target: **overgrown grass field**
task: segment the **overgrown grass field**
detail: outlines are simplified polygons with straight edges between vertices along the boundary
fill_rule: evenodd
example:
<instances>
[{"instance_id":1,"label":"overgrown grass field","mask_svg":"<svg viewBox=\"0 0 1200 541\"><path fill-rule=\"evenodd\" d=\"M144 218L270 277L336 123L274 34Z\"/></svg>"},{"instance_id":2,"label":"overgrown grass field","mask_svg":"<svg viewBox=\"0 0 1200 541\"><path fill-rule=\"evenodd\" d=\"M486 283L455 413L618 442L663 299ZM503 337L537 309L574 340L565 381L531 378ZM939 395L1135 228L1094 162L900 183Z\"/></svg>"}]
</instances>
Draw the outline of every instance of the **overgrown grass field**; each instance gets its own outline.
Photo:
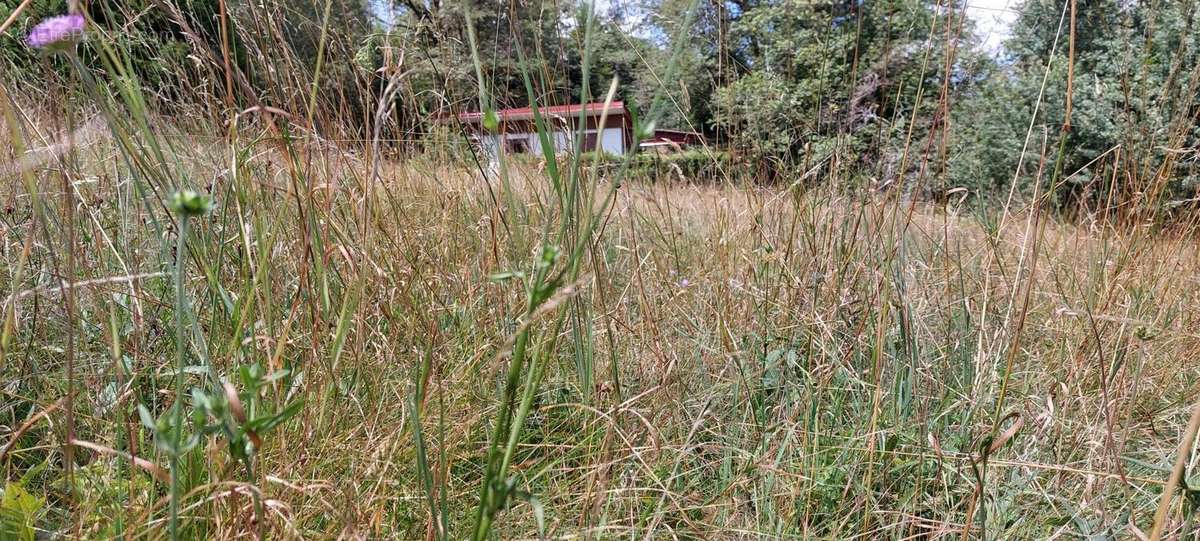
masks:
<instances>
[{"instance_id":1,"label":"overgrown grass field","mask_svg":"<svg viewBox=\"0 0 1200 541\"><path fill-rule=\"evenodd\" d=\"M1196 389L1198 257L1191 230L1060 223L1035 207L993 212L909 202L887 194L848 195L831 188L725 186L719 183L623 182L579 257L579 272L530 313L526 293L540 268L559 268L570 253L544 258L542 249L566 221L541 170L513 167L504 185L484 186L473 169L418 160L372 166L347 152L281 153L276 145L237 141L164 150L175 171L212 193L216 209L192 222L183 285L189 298L184 388L211 389L230 381L249 418L264 418L302 401L295 414L259 437L249 458L238 458L220 430L202 436L182 455L181 527L188 537L458 538L470 535L513 354L515 339L529 331L517 390L529 399L508 472L515 486L495 516L494 534L502 538L611 538L1127 538L1148 530ZM72 207L63 207L58 163L35 169L41 213L20 182L4 188L3 265L10 282L6 305L3 461L9 482L31 497L29 525L70 536L155 538L165 534L167 454L138 416L139 405L155 418L175 402L174 236L170 216L101 139L70 154ZM578 182L602 193L609 183L584 172Z\"/></svg>"},{"instance_id":2,"label":"overgrown grass field","mask_svg":"<svg viewBox=\"0 0 1200 541\"><path fill-rule=\"evenodd\" d=\"M492 162L452 123L454 108L481 110L483 130L496 130L500 77L509 102L521 89L536 110L561 88L538 41L501 33L502 13L447 12L441 23L463 35L362 21L330 25L332 2L313 20L284 11L284 2L214 7L157 0L138 14L76 3L55 24L71 31L33 36L10 62L24 76L0 77L0 539L1183 539L1196 537L1200 244L1193 188L1193 91L1200 71L1187 75L1182 58L1123 99L1166 104L1145 117L1130 115L1121 124L1100 122L1109 109L1084 103L1072 129L1076 3L1054 4L1059 17L1044 64L1020 64L1033 107L996 108L1009 128L980 124L967 155L945 119L961 72L952 10L912 2L907 11L869 13L868 42L892 43L894 19L907 45L865 47L859 79L857 7L835 18L821 9L793 22L806 47L838 42L854 67L803 81L765 111L757 95L783 95L770 66L714 93L745 99L741 121L716 108L687 112L670 84L704 72L704 59L688 58L697 19L708 34L707 4L666 7L675 14L674 41L639 42L654 55L651 105L630 118L631 146L653 134L654 122L719 112L705 129L734 138L661 160L553 150L527 160L502 153ZM556 15L537 29L570 34L570 100L603 102L607 112L622 91L621 71L607 54L628 53L607 27L598 31L595 5L582 4L571 26ZM118 24L169 30L170 50L152 50ZM1047 120L1046 83L1066 71L1064 114ZM771 39L790 4L772 4L759 33ZM1191 10L1162 39L1191 35ZM557 128L535 113L542 149ZM514 55L498 71L495 55L503 41ZM885 84L892 61L910 73ZM1115 93L1093 76L1094 98ZM1004 103L1005 93L963 95ZM1020 142L1019 153L986 138Z\"/></svg>"}]
</instances>

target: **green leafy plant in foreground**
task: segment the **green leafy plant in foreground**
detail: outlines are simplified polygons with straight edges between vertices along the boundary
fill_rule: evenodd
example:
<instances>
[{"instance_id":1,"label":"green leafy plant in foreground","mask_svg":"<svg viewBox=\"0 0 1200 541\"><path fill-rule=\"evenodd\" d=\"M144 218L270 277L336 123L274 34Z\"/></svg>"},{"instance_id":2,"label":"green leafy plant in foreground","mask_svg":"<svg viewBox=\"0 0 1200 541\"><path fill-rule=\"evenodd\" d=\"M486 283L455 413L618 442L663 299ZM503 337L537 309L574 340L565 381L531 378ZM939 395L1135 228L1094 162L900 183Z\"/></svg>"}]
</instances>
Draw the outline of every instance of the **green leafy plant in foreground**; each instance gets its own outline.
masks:
<instances>
[{"instance_id":1,"label":"green leafy plant in foreground","mask_svg":"<svg viewBox=\"0 0 1200 541\"><path fill-rule=\"evenodd\" d=\"M45 504L43 500L27 491L21 481L7 481L0 496L0 539L19 541L32 541L36 538L33 526L40 515Z\"/></svg>"},{"instance_id":2,"label":"green leafy plant in foreground","mask_svg":"<svg viewBox=\"0 0 1200 541\"><path fill-rule=\"evenodd\" d=\"M303 406L303 400L293 401L275 413L268 412L261 395L267 386L288 376L289 370L281 370L268 374L260 363L239 367L238 374L243 391L239 393L234 385L219 378L212 367L190 367L186 361L188 323L191 316L184 278L189 224L190 220L210 212L213 205L210 198L185 189L174 194L167 205L178 217L178 235L175 275L176 291L176 327L177 353L174 377L176 401L156 420L144 405L138 405L139 416L144 426L154 434L157 448L170 458L171 487L169 512L171 537L180 537L179 513L181 500L181 486L185 471L183 457L194 450L207 436L224 437L231 458L245 467L247 477L254 478L254 454L263 444L263 436L297 414ZM187 373L207 374L213 382L209 389L191 388L191 412L187 411L184 377ZM263 524L261 498L255 493L255 507L259 525ZM189 416L191 420L190 429L187 422Z\"/></svg>"}]
</instances>

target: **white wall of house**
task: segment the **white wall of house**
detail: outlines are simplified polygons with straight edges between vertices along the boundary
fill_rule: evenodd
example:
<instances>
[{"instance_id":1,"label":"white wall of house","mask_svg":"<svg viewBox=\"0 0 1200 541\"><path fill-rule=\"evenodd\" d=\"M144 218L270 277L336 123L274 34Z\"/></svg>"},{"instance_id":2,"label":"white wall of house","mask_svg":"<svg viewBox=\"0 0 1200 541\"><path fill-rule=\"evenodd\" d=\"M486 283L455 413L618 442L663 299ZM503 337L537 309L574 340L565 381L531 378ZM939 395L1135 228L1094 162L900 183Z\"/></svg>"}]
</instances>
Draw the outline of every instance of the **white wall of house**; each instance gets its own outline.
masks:
<instances>
[{"instance_id":1,"label":"white wall of house","mask_svg":"<svg viewBox=\"0 0 1200 541\"><path fill-rule=\"evenodd\" d=\"M576 135L574 131L569 132L562 130L553 133L553 138L556 148L556 152L566 152L570 150L575 136Z\"/></svg>"},{"instance_id":2,"label":"white wall of house","mask_svg":"<svg viewBox=\"0 0 1200 541\"><path fill-rule=\"evenodd\" d=\"M625 150L624 145L624 139L623 128L605 128L600 138L600 146L606 152L616 155L623 155Z\"/></svg>"},{"instance_id":3,"label":"white wall of house","mask_svg":"<svg viewBox=\"0 0 1200 541\"><path fill-rule=\"evenodd\" d=\"M610 154L619 155L625 154L623 128L605 128L597 139L600 149ZM572 149L577 132L573 131L560 131L554 133L554 140L557 152L566 152ZM585 135L595 135L598 130L590 129L585 131ZM529 134L533 139L537 140L536 134ZM540 143L536 147L540 152Z\"/></svg>"},{"instance_id":4,"label":"white wall of house","mask_svg":"<svg viewBox=\"0 0 1200 541\"><path fill-rule=\"evenodd\" d=\"M480 138L480 143L483 151L492 161L496 160L501 150L511 149L516 142L522 142L529 153L540 155L542 152L540 139L536 133L508 133L504 134L487 135ZM616 155L621 155L625 153L625 149L623 128L604 128L598 137L598 146L605 152ZM573 146L576 132L561 130L553 133L552 140L555 145L555 152L568 152ZM595 129L584 132L589 135L598 134Z\"/></svg>"}]
</instances>

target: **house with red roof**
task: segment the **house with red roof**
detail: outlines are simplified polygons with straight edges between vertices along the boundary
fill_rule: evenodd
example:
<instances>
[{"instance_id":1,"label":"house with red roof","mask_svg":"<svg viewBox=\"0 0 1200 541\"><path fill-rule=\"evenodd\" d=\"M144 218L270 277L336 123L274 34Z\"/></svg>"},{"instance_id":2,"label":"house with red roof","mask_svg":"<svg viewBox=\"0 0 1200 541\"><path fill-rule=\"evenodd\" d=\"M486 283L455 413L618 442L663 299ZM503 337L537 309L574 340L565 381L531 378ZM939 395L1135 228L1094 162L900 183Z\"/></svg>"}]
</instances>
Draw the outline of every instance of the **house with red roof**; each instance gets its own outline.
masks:
<instances>
[{"instance_id":1,"label":"house with red roof","mask_svg":"<svg viewBox=\"0 0 1200 541\"><path fill-rule=\"evenodd\" d=\"M581 151L603 151L617 156L633 150L632 117L620 100L606 105L602 102L544 107L539 107L537 111L547 129L550 140L556 153L574 151L576 138L582 128ZM496 111L498 124L495 130L488 130L484 125L485 112L467 112L457 115L458 119L485 151L494 157L502 151L508 154L542 154L541 141L536 128L533 108L514 108Z\"/></svg>"}]
</instances>

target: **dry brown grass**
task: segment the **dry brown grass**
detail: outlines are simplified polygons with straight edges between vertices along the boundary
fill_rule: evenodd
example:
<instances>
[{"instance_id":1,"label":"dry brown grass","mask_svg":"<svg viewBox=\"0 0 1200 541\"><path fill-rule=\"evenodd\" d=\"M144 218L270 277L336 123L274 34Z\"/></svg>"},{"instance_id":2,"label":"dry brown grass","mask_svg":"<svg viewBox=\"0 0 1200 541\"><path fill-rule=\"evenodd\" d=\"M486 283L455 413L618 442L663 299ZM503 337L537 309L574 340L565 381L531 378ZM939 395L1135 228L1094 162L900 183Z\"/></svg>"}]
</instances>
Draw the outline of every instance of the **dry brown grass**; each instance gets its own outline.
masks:
<instances>
[{"instance_id":1,"label":"dry brown grass","mask_svg":"<svg viewBox=\"0 0 1200 541\"><path fill-rule=\"evenodd\" d=\"M1161 483L1196 388L1200 259L1191 233L1160 234L1148 227L1071 224L1015 208L1003 222L963 207L912 206L887 194L849 195L824 186L810 189L626 182L587 261L587 280L562 303L586 306L576 334L564 326L513 466L513 474L545 507L551 536L605 538L975 537L1032 538L1147 529ZM498 356L518 326L523 293L517 282L491 283L489 274L525 268L541 242L549 192L535 168L512 176L512 206L498 183L490 191L470 169L415 161L389 164L375 193L364 194L366 159L318 152L301 159L302 185L272 149L255 150L234 165L220 152L184 156L193 183L210 180L221 207L203 226L197 254L219 263L190 281L213 361L221 371L252 362L291 367L303 377L289 390L277 384L267 397L304 396L304 412L266 439L253 480L240 475L215 438L197 459L208 463L184 514L214 537L239 537L253 531L252 492L266 497L267 527L275 537L423 538L431 522L416 468L411 430L413 371L426 348L434 357L422 415L437 486L446 491L452 535L467 531L505 359ZM150 278L81 289L79 439L153 459L148 435L129 440L135 402L165 396L170 343L160 332L170 317L166 280ZM133 205L117 164L100 151L85 162L98 181L79 185L84 213L79 281L162 271L151 228L134 226L148 211ZM54 296L42 291L19 301L16 338L5 371L6 416L28 417L57 399L62 379L53 349L63 325ZM77 507L85 536L101 535L116 514L141 535L161 531L152 480L128 469L119 456L87 455L79 475L89 506ZM3 221L3 267L11 273L29 225L23 188L12 182L0 196L17 210ZM10 479L55 454L57 414L7 461ZM257 299L247 332L236 330L213 295L220 290ZM32 290L54 276L53 243L39 236L28 281L12 291ZM528 504L517 504L499 519L501 538L525 538L537 533ZM362 280L341 357L331 355L340 307ZM139 378L132 384L114 375L109 314L118 320L119 347ZM582 388L575 364L583 357L595 364L595 388ZM146 314L139 321L113 296L128 292L141 299ZM314 223L324 240L320 253L306 253L303 231ZM115 405L105 402L110 381L123 391ZM990 454L992 438L1019 424ZM54 474L35 479L52 495ZM367 227L375 235L368 252L360 237ZM365 195L374 212L361 215Z\"/></svg>"}]
</instances>

